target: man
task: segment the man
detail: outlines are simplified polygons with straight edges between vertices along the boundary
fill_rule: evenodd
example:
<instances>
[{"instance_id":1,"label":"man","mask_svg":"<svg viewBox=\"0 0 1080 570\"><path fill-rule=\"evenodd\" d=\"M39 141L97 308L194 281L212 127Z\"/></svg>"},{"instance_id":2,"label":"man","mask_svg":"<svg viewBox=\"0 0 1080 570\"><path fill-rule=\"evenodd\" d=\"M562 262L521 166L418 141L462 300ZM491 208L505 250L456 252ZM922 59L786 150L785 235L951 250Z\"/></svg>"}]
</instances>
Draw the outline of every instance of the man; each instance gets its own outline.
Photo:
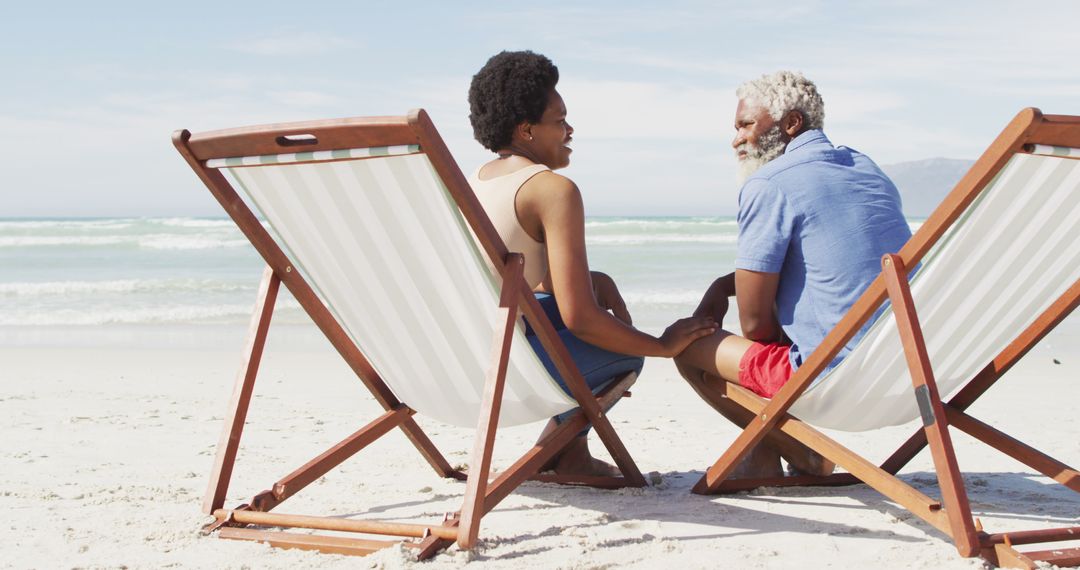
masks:
<instances>
[{"instance_id":1,"label":"man","mask_svg":"<svg viewBox=\"0 0 1080 570\"><path fill-rule=\"evenodd\" d=\"M880 271L880 256L897 251L912 235L901 211L900 199L894 184L868 157L849 148L833 146L823 132L824 104L814 84L798 73L781 71L739 86L734 139L740 181L737 256L734 273L718 278L707 291L694 315L712 316L721 324L733 295L737 301L742 336L723 330L693 343L675 360L682 374L702 397L728 419L744 427L753 416L721 395L719 382L737 383L764 397L772 397L832 329ZM797 442L779 433L772 433L744 460L735 477L767 477L784 475L779 458L786 458L793 470L809 474L830 474L834 465ZM864 334L865 328L851 340L828 367L835 367Z\"/></svg>"}]
</instances>

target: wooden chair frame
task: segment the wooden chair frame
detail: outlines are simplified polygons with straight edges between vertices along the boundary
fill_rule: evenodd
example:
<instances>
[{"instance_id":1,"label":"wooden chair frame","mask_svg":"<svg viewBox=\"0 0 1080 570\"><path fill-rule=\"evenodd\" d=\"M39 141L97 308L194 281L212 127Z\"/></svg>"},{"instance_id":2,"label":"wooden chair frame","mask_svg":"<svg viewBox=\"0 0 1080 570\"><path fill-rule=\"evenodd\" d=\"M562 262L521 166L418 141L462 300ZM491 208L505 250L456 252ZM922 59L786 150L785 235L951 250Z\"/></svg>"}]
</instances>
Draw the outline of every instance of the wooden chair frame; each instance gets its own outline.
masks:
<instances>
[{"instance_id":1,"label":"wooden chair frame","mask_svg":"<svg viewBox=\"0 0 1080 570\"><path fill-rule=\"evenodd\" d=\"M266 262L241 367L229 407L202 510L216 518L206 529L224 538L255 540L281 547L311 549L344 554L364 554L401 542L417 549L417 558L427 558L456 541L464 549L477 543L480 519L526 479L609 488L646 485L643 477L603 411L627 392L636 375L625 375L596 395L592 394L553 327L524 280L522 255L508 252L425 111L415 110L405 117L356 118L271 125L192 134L184 129L173 134L174 145ZM500 269L504 281L498 308L503 327L495 335L468 475L453 469L412 417L415 412L397 399L300 273L221 172L206 166L206 160L230 157L385 146L420 145L495 267ZM240 506L228 510L224 505L276 298L282 282L386 412ZM467 481L462 510L435 524L410 524L270 513L279 504L394 428L400 428L438 475ZM581 409L489 482L491 460L514 327L519 310L528 319ZM537 474L540 468L569 443L587 424L591 424L622 473L622 477L566 477ZM268 530L263 527L290 527L403 537L400 542L327 535L302 534ZM310 135L315 138L297 138L293 135ZM304 140L301 150L292 146Z\"/></svg>"},{"instance_id":2,"label":"wooden chair frame","mask_svg":"<svg viewBox=\"0 0 1080 570\"><path fill-rule=\"evenodd\" d=\"M1065 566L1080 564L1080 547L1020 553L1014 545L1070 540L1080 538L1080 527L987 534L972 514L949 434L951 425L1079 493L1080 472L968 415L966 409L1080 304L1080 280L1075 283L946 403L940 399L908 284L908 274L1015 153L1024 152L1032 143L1080 148L1080 117L1043 115L1038 109L1021 110L900 252L882 257L883 272L772 400L766 400L739 386L722 381L724 395L756 416L692 490L700 494L741 491L763 486L840 485L866 483L950 537L963 557L980 555L995 564L1033 568L1037 560ZM878 467L788 413L790 407L886 299L891 302L924 426L911 436L893 455ZM801 442L848 471L824 477L806 476L760 479L727 479L748 451L774 430ZM932 499L896 477L897 472L929 444L943 500Z\"/></svg>"}]
</instances>

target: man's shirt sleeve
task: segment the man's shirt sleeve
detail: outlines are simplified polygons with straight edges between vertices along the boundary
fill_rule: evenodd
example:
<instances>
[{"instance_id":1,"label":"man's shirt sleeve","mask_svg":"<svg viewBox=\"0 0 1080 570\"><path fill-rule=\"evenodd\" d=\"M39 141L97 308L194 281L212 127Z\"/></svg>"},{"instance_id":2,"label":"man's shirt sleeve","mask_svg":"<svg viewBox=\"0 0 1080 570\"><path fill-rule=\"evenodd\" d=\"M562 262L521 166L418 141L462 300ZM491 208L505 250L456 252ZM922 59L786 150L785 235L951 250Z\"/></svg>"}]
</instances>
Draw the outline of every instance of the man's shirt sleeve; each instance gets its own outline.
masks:
<instances>
[{"instance_id":1,"label":"man's shirt sleeve","mask_svg":"<svg viewBox=\"0 0 1080 570\"><path fill-rule=\"evenodd\" d=\"M754 179L747 182L740 193L738 221L739 234L735 267L739 269L770 273L780 273L794 229L794 215L782 191L766 179Z\"/></svg>"}]
</instances>

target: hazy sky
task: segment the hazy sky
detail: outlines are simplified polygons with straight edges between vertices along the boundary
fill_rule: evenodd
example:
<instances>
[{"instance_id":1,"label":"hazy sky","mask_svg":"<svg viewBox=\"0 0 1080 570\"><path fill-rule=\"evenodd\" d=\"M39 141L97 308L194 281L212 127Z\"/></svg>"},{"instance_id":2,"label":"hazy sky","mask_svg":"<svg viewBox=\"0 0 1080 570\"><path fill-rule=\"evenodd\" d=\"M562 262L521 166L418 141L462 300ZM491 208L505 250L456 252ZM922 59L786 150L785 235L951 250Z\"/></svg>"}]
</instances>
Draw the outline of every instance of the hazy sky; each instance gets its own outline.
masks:
<instances>
[{"instance_id":1,"label":"hazy sky","mask_svg":"<svg viewBox=\"0 0 1080 570\"><path fill-rule=\"evenodd\" d=\"M933 157L975 158L1019 109L1035 105L1047 113L1080 114L1080 48L1077 43L1080 2L880 1L876 2L508 2L169 2L7 3L0 25L0 63L5 87L0 96L0 216L221 215L221 210L170 144L173 129L205 130L272 122L365 115L403 114L414 106L427 108L466 174L488 156L471 137L465 100L469 80L489 56L503 49L531 49L549 56L560 67L562 91L575 132L574 163L564 172L581 186L589 214L717 215L735 212L732 151L734 88L743 81L782 68L801 70L816 82L826 101L826 131L835 143L857 148L883 164Z\"/></svg>"}]
</instances>

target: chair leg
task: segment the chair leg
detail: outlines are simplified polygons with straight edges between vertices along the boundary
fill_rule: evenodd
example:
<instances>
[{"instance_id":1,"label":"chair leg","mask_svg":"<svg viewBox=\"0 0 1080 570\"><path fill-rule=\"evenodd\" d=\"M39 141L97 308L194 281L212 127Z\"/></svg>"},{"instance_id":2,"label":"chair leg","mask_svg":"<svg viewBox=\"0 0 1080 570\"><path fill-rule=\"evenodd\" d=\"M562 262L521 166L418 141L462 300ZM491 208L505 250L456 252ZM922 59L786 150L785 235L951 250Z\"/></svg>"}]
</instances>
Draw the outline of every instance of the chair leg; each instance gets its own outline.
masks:
<instances>
[{"instance_id":1,"label":"chair leg","mask_svg":"<svg viewBox=\"0 0 1080 570\"><path fill-rule=\"evenodd\" d=\"M254 385L266 340L276 298L281 282L271 267L266 266L259 288L255 309L249 329L247 345L243 363L237 377L227 416L217 449L217 453L203 505L203 512L209 514L222 507L227 493Z\"/></svg>"},{"instance_id":2,"label":"chair leg","mask_svg":"<svg viewBox=\"0 0 1080 570\"><path fill-rule=\"evenodd\" d=\"M492 365L488 370L480 414L460 520L458 543L461 548L468 549L474 546L478 537L480 520L486 512L485 504L491 458L501 405L512 339L517 316L517 295L523 282L523 268L524 258L519 254L509 254L503 268L503 282L499 310L503 326L494 337L491 351Z\"/></svg>"},{"instance_id":3,"label":"chair leg","mask_svg":"<svg viewBox=\"0 0 1080 570\"><path fill-rule=\"evenodd\" d=\"M409 417L399 426L405 435L427 461L440 477L449 478L464 479L464 475L459 471L453 468L439 451L413 418Z\"/></svg>"},{"instance_id":4,"label":"chair leg","mask_svg":"<svg viewBox=\"0 0 1080 570\"><path fill-rule=\"evenodd\" d=\"M915 395L923 420L924 430L931 452L950 525L951 534L961 555L969 557L978 555L980 547L966 492L956 459L944 408L939 395L909 286L906 277L907 272L900 257L895 255L885 255L882 261L886 285L913 383Z\"/></svg>"}]
</instances>

